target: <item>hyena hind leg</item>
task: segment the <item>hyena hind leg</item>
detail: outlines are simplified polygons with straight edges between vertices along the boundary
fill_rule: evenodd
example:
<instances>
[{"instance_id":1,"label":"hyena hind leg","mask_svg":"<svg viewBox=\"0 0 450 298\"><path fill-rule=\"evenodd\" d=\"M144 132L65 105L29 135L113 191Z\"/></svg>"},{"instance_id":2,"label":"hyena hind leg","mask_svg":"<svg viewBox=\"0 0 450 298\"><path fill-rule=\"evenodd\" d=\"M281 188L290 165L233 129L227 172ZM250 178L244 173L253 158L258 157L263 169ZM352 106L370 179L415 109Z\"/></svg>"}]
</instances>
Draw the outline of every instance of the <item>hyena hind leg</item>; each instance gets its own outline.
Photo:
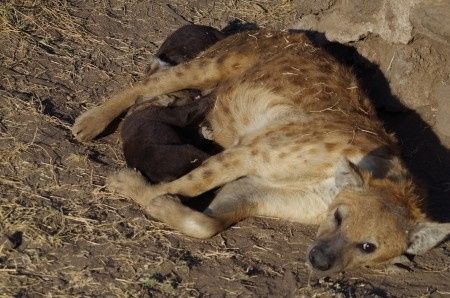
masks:
<instances>
[{"instance_id":1,"label":"hyena hind leg","mask_svg":"<svg viewBox=\"0 0 450 298\"><path fill-rule=\"evenodd\" d=\"M140 96L153 97L185 89L196 89L201 90L212 89L219 82L223 79L239 72L248 67L251 61L237 54L211 58L203 57L157 72L150 76L146 82L137 84L116 94L99 106L93 108L85 112L76 119L72 129L75 138L81 141L87 141L91 140L101 133L107 126L113 120L133 105Z\"/></svg>"}]
</instances>

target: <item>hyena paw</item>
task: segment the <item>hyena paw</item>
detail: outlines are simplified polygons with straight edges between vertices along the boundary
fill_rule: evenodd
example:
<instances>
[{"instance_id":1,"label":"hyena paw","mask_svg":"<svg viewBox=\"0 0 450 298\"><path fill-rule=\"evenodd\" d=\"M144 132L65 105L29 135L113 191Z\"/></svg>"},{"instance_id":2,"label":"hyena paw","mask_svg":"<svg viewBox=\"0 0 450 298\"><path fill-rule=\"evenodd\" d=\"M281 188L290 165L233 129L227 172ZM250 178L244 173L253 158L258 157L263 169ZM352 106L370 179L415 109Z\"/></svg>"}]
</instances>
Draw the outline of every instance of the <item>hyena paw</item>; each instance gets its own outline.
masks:
<instances>
[{"instance_id":1,"label":"hyena paw","mask_svg":"<svg viewBox=\"0 0 450 298\"><path fill-rule=\"evenodd\" d=\"M105 116L104 112L101 106L89 110L80 115L76 120L72 128L72 132L76 139L80 141L89 141L93 139L101 133L106 127L110 122L109 117Z\"/></svg>"},{"instance_id":2,"label":"hyena paw","mask_svg":"<svg viewBox=\"0 0 450 298\"><path fill-rule=\"evenodd\" d=\"M210 140L214 140L214 137L212 128L210 124L206 121L204 121L200 126L200 133L205 139Z\"/></svg>"},{"instance_id":3,"label":"hyena paw","mask_svg":"<svg viewBox=\"0 0 450 298\"><path fill-rule=\"evenodd\" d=\"M131 199L138 200L145 195L147 189L152 187L148 185L145 179L138 171L129 168L117 172L109 177L107 181L107 185L108 189L118 194Z\"/></svg>"}]
</instances>

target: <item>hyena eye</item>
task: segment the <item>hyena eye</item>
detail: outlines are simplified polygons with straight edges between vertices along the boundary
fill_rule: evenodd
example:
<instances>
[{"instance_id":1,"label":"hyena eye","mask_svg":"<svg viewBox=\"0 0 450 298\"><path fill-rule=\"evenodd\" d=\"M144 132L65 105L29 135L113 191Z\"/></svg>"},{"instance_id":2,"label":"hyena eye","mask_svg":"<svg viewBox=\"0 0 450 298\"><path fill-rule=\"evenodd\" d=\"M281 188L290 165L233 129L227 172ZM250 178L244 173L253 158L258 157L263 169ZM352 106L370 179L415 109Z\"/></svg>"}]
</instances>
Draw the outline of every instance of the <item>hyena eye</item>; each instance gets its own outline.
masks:
<instances>
[{"instance_id":1,"label":"hyena eye","mask_svg":"<svg viewBox=\"0 0 450 298\"><path fill-rule=\"evenodd\" d=\"M361 251L363 251L365 253L371 253L375 251L377 247L376 246L375 244L367 242L363 243L358 245Z\"/></svg>"},{"instance_id":2,"label":"hyena eye","mask_svg":"<svg viewBox=\"0 0 450 298\"><path fill-rule=\"evenodd\" d=\"M339 209L337 209L334 214L334 218L336 222L337 226L340 226L342 222L342 217L339 211Z\"/></svg>"}]
</instances>

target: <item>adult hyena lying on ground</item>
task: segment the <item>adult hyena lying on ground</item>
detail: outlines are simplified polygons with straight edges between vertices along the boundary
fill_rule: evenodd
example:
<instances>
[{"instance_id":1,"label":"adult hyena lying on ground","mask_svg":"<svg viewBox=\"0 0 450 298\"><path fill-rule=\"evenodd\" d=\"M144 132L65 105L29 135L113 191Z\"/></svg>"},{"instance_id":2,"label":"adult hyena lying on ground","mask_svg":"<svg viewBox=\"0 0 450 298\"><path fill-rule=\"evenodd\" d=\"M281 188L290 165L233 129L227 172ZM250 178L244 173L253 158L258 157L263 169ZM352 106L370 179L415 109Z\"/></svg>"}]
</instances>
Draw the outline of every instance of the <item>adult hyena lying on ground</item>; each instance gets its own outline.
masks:
<instances>
[{"instance_id":1,"label":"adult hyena lying on ground","mask_svg":"<svg viewBox=\"0 0 450 298\"><path fill-rule=\"evenodd\" d=\"M88 140L100 133L111 120L133 104L140 95L155 96L186 88L213 89L216 97L215 105L207 116L215 141L225 148L223 152L210 158L190 173L172 182L149 186L138 172L126 169L110 178L109 188L136 201L152 216L193 237L207 238L225 229L230 225L250 216L269 216L309 224L320 224L318 235L308 254L308 260L315 269L326 271L381 263L405 253L422 253L444 239L450 231L450 224L440 224L429 221L420 205L421 196L409 173L400 160L395 138L386 133L367 98L359 89L353 74L324 51L312 45L302 33L259 31L231 36L219 42L198 58L190 62L153 75L147 82L125 90L102 105L85 113L76 120L73 130L79 140ZM192 198L220 185L224 185L203 214L183 206L179 200L167 194L179 194Z\"/></svg>"}]
</instances>

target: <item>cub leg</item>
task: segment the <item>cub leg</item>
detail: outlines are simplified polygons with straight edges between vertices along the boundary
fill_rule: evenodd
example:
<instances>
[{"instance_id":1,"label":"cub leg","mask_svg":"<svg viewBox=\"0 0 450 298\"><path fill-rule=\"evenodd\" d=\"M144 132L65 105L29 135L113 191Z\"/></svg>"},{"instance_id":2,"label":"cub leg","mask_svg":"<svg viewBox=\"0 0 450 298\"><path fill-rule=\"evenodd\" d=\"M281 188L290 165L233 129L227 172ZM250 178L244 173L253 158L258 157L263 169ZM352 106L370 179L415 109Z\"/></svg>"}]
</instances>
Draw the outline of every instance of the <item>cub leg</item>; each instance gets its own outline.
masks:
<instances>
[{"instance_id":1,"label":"cub leg","mask_svg":"<svg viewBox=\"0 0 450 298\"><path fill-rule=\"evenodd\" d=\"M220 57L202 57L153 74L145 83L139 83L132 87L127 88L99 106L85 112L76 119L72 129L72 132L76 138L81 141L87 141L91 140L101 133L111 121L132 106L140 96L153 97L184 89L197 89L201 90L210 89L217 85L220 81L243 69L244 65L249 63L249 59L242 59L242 55L236 54L232 55L230 54Z\"/></svg>"}]
</instances>

